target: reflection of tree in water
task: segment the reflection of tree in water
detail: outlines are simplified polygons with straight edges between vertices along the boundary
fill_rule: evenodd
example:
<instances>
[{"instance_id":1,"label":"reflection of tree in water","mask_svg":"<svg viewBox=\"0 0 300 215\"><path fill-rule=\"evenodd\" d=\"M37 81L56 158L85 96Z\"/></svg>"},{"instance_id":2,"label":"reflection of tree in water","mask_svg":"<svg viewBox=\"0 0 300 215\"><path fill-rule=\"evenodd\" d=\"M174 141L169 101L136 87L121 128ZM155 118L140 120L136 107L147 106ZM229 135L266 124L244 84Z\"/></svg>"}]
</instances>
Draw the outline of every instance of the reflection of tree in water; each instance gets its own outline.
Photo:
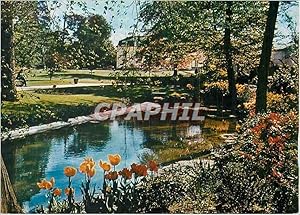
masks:
<instances>
[{"instance_id":1,"label":"reflection of tree in water","mask_svg":"<svg viewBox=\"0 0 300 215\"><path fill-rule=\"evenodd\" d=\"M230 130L234 130L236 125L235 121L223 120L212 119L206 118L208 119L205 119L203 127L205 129L210 129L217 132L228 132Z\"/></svg>"},{"instance_id":2,"label":"reflection of tree in water","mask_svg":"<svg viewBox=\"0 0 300 215\"><path fill-rule=\"evenodd\" d=\"M3 158L4 158L10 178L16 192L17 196L19 202L28 201L31 196L39 192L36 183L38 180L45 177L45 173L44 170L48 163L49 156L49 152L51 145L48 140L49 137L44 137L45 141L41 140L41 136L38 136L39 141L36 141L37 137L31 137L24 140L18 140L11 143L10 141L3 143L6 147L2 147Z\"/></svg>"},{"instance_id":3,"label":"reflection of tree in water","mask_svg":"<svg viewBox=\"0 0 300 215\"><path fill-rule=\"evenodd\" d=\"M64 136L64 153L66 157L67 157L84 153L87 150L88 146L93 147L97 147L98 149L104 146L104 144L108 142L111 137L110 134L109 129L109 125L105 123L101 124L85 124L84 126L80 126L71 128L72 132Z\"/></svg>"},{"instance_id":4,"label":"reflection of tree in water","mask_svg":"<svg viewBox=\"0 0 300 215\"><path fill-rule=\"evenodd\" d=\"M181 147L182 139L184 137L185 131L181 131L186 129L185 126L181 126L184 124L181 125L176 122L170 121L163 122L157 121L148 121L141 124L137 124L137 126L141 127L144 133L144 147L152 149L154 148L169 147L167 146L177 147Z\"/></svg>"}]
</instances>

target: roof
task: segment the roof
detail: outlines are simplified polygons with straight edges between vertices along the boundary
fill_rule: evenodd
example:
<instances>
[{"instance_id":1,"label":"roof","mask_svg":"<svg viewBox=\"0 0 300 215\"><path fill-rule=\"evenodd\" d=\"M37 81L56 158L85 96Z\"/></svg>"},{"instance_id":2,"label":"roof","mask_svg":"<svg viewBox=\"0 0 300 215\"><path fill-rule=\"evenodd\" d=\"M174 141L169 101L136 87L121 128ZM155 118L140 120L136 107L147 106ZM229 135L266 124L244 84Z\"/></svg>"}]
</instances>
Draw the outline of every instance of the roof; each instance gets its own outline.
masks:
<instances>
[{"instance_id":1,"label":"roof","mask_svg":"<svg viewBox=\"0 0 300 215\"><path fill-rule=\"evenodd\" d=\"M135 46L135 43L140 44L141 42L142 36L130 36L126 38L119 41L118 46L123 46L125 45L130 46Z\"/></svg>"}]
</instances>

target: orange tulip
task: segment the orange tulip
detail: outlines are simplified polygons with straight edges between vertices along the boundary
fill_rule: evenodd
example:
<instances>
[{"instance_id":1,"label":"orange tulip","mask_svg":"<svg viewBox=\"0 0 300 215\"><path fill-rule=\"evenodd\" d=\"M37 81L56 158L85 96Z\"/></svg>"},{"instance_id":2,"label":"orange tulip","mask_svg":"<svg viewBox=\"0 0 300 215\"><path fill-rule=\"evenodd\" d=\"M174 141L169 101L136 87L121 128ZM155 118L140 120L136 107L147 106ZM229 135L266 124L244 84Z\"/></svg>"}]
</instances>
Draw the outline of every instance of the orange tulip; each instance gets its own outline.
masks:
<instances>
[{"instance_id":1,"label":"orange tulip","mask_svg":"<svg viewBox=\"0 0 300 215\"><path fill-rule=\"evenodd\" d=\"M49 190L54 186L55 180L53 177L49 180L51 181L48 181L44 179L40 182L37 182L37 186L41 189L47 189Z\"/></svg>"},{"instance_id":2,"label":"orange tulip","mask_svg":"<svg viewBox=\"0 0 300 215\"><path fill-rule=\"evenodd\" d=\"M120 175L125 179L131 179L132 177L132 172L128 170L130 169L125 168L121 171L119 171L119 175Z\"/></svg>"},{"instance_id":3,"label":"orange tulip","mask_svg":"<svg viewBox=\"0 0 300 215\"><path fill-rule=\"evenodd\" d=\"M96 170L97 169L94 168L90 169L87 173L87 174L89 177L93 177L95 175L96 171Z\"/></svg>"},{"instance_id":4,"label":"orange tulip","mask_svg":"<svg viewBox=\"0 0 300 215\"><path fill-rule=\"evenodd\" d=\"M64 173L67 177L71 177L75 175L76 175L77 171L76 168L69 166L68 166L64 168Z\"/></svg>"},{"instance_id":5,"label":"orange tulip","mask_svg":"<svg viewBox=\"0 0 300 215\"><path fill-rule=\"evenodd\" d=\"M106 177L104 178L111 180L116 180L118 177L118 173L115 171L111 172L110 172L104 176Z\"/></svg>"},{"instance_id":6,"label":"orange tulip","mask_svg":"<svg viewBox=\"0 0 300 215\"><path fill-rule=\"evenodd\" d=\"M50 182L53 188L55 181L54 177L51 177Z\"/></svg>"},{"instance_id":7,"label":"orange tulip","mask_svg":"<svg viewBox=\"0 0 300 215\"><path fill-rule=\"evenodd\" d=\"M47 182L44 178L41 182L37 182L37 186L41 189L46 189L46 184Z\"/></svg>"},{"instance_id":8,"label":"orange tulip","mask_svg":"<svg viewBox=\"0 0 300 215\"><path fill-rule=\"evenodd\" d=\"M75 192L73 188L66 188L64 191L66 195L74 194L74 192Z\"/></svg>"},{"instance_id":9,"label":"orange tulip","mask_svg":"<svg viewBox=\"0 0 300 215\"><path fill-rule=\"evenodd\" d=\"M92 158L85 158L83 162L80 164L79 171L82 173L87 173L91 171L95 166L95 163Z\"/></svg>"},{"instance_id":10,"label":"orange tulip","mask_svg":"<svg viewBox=\"0 0 300 215\"><path fill-rule=\"evenodd\" d=\"M151 160L148 162L148 168L152 171L157 172L158 170L158 165L155 161Z\"/></svg>"},{"instance_id":11,"label":"orange tulip","mask_svg":"<svg viewBox=\"0 0 300 215\"><path fill-rule=\"evenodd\" d=\"M54 196L60 196L61 194L61 189L56 188L53 192Z\"/></svg>"},{"instance_id":12,"label":"orange tulip","mask_svg":"<svg viewBox=\"0 0 300 215\"><path fill-rule=\"evenodd\" d=\"M110 154L109 153L108 158L111 164L115 166L119 164L121 160L121 156L119 154L115 154L115 155Z\"/></svg>"},{"instance_id":13,"label":"orange tulip","mask_svg":"<svg viewBox=\"0 0 300 215\"><path fill-rule=\"evenodd\" d=\"M111 168L110 164L106 162L104 162L101 160L100 159L99 166L105 171L109 171Z\"/></svg>"}]
</instances>

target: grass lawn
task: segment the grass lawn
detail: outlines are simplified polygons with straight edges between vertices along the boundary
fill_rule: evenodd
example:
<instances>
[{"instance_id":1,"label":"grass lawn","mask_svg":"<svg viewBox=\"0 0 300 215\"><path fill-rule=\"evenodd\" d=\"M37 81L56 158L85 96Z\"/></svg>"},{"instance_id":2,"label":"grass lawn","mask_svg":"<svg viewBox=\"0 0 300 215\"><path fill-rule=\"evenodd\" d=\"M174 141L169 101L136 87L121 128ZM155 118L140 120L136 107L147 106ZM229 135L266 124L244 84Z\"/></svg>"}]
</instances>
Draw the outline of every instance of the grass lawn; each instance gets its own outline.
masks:
<instances>
[{"instance_id":1,"label":"grass lawn","mask_svg":"<svg viewBox=\"0 0 300 215\"><path fill-rule=\"evenodd\" d=\"M24 91L18 93L19 100L15 102L3 101L2 104L2 113L12 112L15 111L22 112L26 112L29 105L41 104L49 106L58 105L75 106L81 104L89 105L90 106L94 105L95 107L99 103L104 102L111 103L120 100L117 98L109 97L92 94L48 94L29 91Z\"/></svg>"},{"instance_id":2,"label":"grass lawn","mask_svg":"<svg viewBox=\"0 0 300 215\"><path fill-rule=\"evenodd\" d=\"M97 104L104 102L108 103L112 103L119 100L118 98L99 95L91 93L56 93L54 92L50 93L26 91L22 91L18 93L19 101L13 102L3 101L1 105L1 123L2 131L11 130L28 126L33 126L61 120L66 120L73 117L92 114Z\"/></svg>"},{"instance_id":3,"label":"grass lawn","mask_svg":"<svg viewBox=\"0 0 300 215\"><path fill-rule=\"evenodd\" d=\"M41 70L29 69L31 70L25 72L28 82L27 81L28 86L56 85L69 84L74 84L74 78L79 78L79 83L110 83L114 79L114 75L117 73L122 75L126 73L126 71L100 70L93 70L92 75L89 70L66 70L55 73L54 74L51 81L47 71ZM157 77L171 76L174 73L171 71L159 71L157 72L151 72L150 75L152 77L156 76ZM135 77L149 77L149 73L141 71L135 71L134 74ZM192 71L180 71L179 73L185 76L189 76Z\"/></svg>"}]
</instances>

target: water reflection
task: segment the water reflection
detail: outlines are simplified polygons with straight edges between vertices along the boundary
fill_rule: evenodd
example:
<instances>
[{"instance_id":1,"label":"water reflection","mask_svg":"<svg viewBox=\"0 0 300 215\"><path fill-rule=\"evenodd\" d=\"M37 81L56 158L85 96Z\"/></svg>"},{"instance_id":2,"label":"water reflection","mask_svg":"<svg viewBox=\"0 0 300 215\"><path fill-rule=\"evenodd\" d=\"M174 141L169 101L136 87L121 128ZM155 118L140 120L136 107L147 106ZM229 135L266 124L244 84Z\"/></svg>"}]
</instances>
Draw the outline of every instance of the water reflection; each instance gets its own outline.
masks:
<instances>
[{"instance_id":1,"label":"water reflection","mask_svg":"<svg viewBox=\"0 0 300 215\"><path fill-rule=\"evenodd\" d=\"M23 205L27 211L34 208L35 205L45 203L46 201L44 193L39 191L35 183L43 178L55 177L57 187L64 189L67 183L67 179L63 173L64 167L69 165L77 167L85 157L90 156L94 158L97 163L101 159L106 160L109 153L119 153L122 157L122 161L118 169L122 168L129 165L133 162L139 162L154 158L161 162L176 159L182 156L216 146L222 142L218 135L223 132L229 132L230 128L235 128L235 122L228 122L224 127L224 122L219 123L214 121L207 120L192 124L187 122L183 123L176 123L152 121L142 122L135 121L131 122L124 121L104 122L100 124L88 124L82 125L72 128L66 128L42 134L31 136L21 140L17 140L3 143L2 152L12 182L16 190L18 199ZM84 176L80 173L75 176L73 180L76 196L80 197L80 192L79 188ZM102 184L103 174L97 164L97 173L93 180L98 185ZM215 129L219 126L222 129Z\"/></svg>"}]
</instances>

